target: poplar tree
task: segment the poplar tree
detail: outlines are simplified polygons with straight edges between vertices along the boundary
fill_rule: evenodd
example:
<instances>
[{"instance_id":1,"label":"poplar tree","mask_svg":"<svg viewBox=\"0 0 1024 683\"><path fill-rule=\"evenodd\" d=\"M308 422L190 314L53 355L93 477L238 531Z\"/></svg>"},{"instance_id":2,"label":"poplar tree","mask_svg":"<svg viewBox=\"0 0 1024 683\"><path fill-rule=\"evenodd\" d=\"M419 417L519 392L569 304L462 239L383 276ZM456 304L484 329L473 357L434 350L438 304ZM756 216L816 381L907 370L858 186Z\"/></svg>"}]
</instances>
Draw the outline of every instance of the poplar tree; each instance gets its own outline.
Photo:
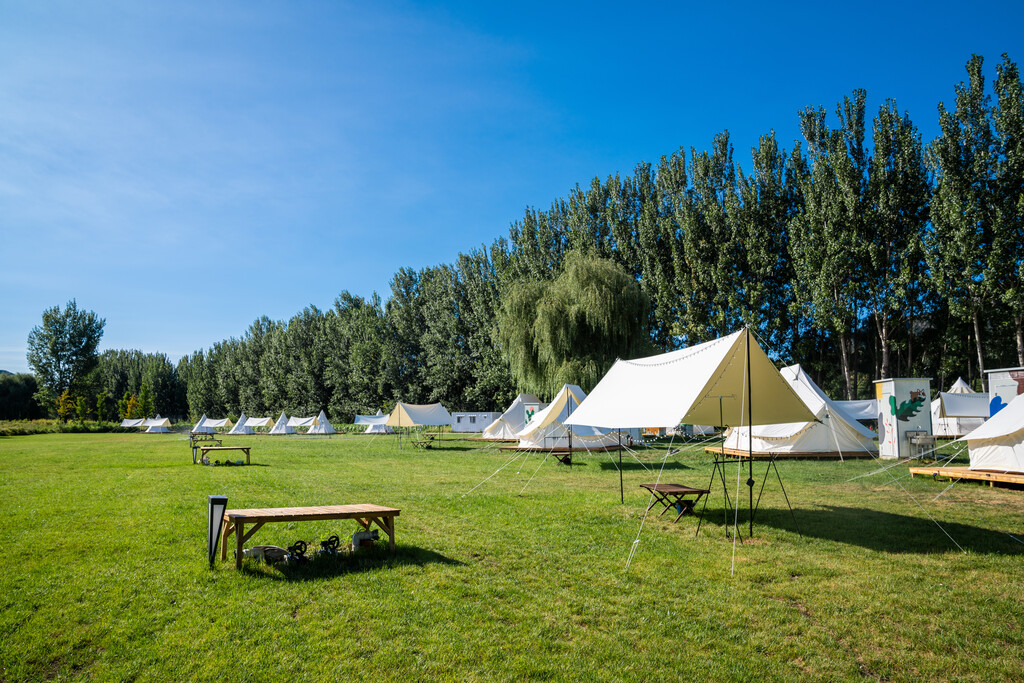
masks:
<instances>
[{"instance_id":1,"label":"poplar tree","mask_svg":"<svg viewBox=\"0 0 1024 683\"><path fill-rule=\"evenodd\" d=\"M895 101L887 100L880 108L873 122L874 153L870 160L868 172L868 190L869 206L862 243L865 258L858 276L862 281L879 340L881 355L880 375L882 379L891 377L890 347L895 316L906 307L914 284L921 274L917 266L923 257L921 250L921 236L926 223L929 186L920 135L907 114L900 114Z\"/></svg>"},{"instance_id":2,"label":"poplar tree","mask_svg":"<svg viewBox=\"0 0 1024 683\"><path fill-rule=\"evenodd\" d=\"M836 108L840 127L830 131L825 122L825 110L808 108L801 112L801 129L808 144L809 166L802 172L800 182L804 209L791 222L790 253L794 269L797 301L818 327L834 335L840 352L840 360L847 399L853 398L852 362L850 342L857 315L862 232L865 212L866 155L864 149L864 113L865 91L857 90Z\"/></svg>"},{"instance_id":3,"label":"poplar tree","mask_svg":"<svg viewBox=\"0 0 1024 683\"><path fill-rule=\"evenodd\" d=\"M929 217L933 229L925 233L924 240L931 279L938 292L947 299L953 313L970 321L973 327L978 366L982 377L985 368L980 319L982 310L994 300L993 265L989 257L993 254L993 223L995 208L993 185L995 155L989 103L982 71L983 57L974 54L966 65L969 80L956 86L955 109L951 112L939 104L940 135L929 147L928 160L935 175Z\"/></svg>"},{"instance_id":4,"label":"poplar tree","mask_svg":"<svg viewBox=\"0 0 1024 683\"><path fill-rule=\"evenodd\" d=\"M993 124L997 148L995 183L994 249L990 258L1000 270L1001 302L1007 306L1013 318L1018 365L1024 366L1024 93L1017 65L1004 53L1002 61L997 67L995 90L997 99L993 114Z\"/></svg>"}]
</instances>

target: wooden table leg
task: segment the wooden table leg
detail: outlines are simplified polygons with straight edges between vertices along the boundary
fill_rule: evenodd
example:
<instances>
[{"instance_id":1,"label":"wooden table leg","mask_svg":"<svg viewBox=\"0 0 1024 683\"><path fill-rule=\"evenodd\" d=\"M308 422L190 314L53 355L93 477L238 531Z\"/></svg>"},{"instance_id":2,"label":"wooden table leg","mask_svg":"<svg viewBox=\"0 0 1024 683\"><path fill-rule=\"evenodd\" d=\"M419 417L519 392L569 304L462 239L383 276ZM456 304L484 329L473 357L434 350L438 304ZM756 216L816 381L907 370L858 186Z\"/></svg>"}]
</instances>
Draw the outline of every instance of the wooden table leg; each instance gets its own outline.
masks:
<instances>
[{"instance_id":1,"label":"wooden table leg","mask_svg":"<svg viewBox=\"0 0 1024 683\"><path fill-rule=\"evenodd\" d=\"M244 523L240 520L236 520L235 524L236 546L236 569L241 569L242 565L244 536L243 532L244 528Z\"/></svg>"},{"instance_id":2,"label":"wooden table leg","mask_svg":"<svg viewBox=\"0 0 1024 683\"><path fill-rule=\"evenodd\" d=\"M228 539L231 533L232 524L228 519L224 519L222 525L222 531L221 529L222 536L220 552L221 556L221 561L225 561L227 558L227 547Z\"/></svg>"}]
</instances>

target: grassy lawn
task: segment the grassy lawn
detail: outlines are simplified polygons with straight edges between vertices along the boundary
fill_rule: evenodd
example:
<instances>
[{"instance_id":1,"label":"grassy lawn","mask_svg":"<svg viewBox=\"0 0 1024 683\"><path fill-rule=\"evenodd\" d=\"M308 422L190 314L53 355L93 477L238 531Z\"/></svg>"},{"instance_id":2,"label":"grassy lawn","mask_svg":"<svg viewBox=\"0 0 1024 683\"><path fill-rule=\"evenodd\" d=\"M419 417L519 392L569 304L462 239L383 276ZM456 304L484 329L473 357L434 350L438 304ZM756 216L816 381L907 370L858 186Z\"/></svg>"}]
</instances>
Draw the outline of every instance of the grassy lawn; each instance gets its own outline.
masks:
<instances>
[{"instance_id":1,"label":"grassy lawn","mask_svg":"<svg viewBox=\"0 0 1024 683\"><path fill-rule=\"evenodd\" d=\"M536 456L514 462L466 496L510 457L472 442L453 441L436 450L399 449L394 438L234 437L233 443L252 444L254 467L193 467L187 440L179 435L49 434L0 439L0 534L5 550L0 578L0 680L343 680L684 680L761 679L1009 680L1020 677L1024 663L1024 546L1006 533L1020 535L1024 493L963 483L942 494L947 484L906 478L906 465L870 477L852 478L880 469L877 461L783 462L779 466L800 528L798 534L776 481L769 479L752 540L735 546L725 533L721 493L711 497L704 529L695 539L696 518L648 517L629 572L623 570L649 497L638 485L658 479L632 458L624 464L626 504L619 504L619 474L609 454L583 456L572 470ZM340 561L317 561L306 567L276 568L248 562L240 573L227 561L211 572L206 563L206 495L226 493L231 508L367 503L400 507L395 554L380 546ZM355 522L312 522L264 526L250 542L278 544L351 536ZM670 457L661 481L705 487L711 472L710 458L694 448ZM647 467L658 468L663 451L640 454ZM765 465L755 464L758 487ZM959 550L928 514L964 549Z\"/></svg>"}]
</instances>

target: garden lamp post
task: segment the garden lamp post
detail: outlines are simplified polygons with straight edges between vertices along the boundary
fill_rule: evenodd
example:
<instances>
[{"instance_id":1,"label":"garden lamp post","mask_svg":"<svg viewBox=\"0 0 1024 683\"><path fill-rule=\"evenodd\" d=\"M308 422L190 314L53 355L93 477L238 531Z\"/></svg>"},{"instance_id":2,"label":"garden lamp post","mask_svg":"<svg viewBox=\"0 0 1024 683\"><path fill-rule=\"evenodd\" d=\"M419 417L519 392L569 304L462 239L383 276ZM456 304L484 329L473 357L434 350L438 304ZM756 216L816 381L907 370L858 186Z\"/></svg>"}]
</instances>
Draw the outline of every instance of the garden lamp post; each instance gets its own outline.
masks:
<instances>
[{"instance_id":1,"label":"garden lamp post","mask_svg":"<svg viewBox=\"0 0 1024 683\"><path fill-rule=\"evenodd\" d=\"M208 554L210 567L213 568L218 548L218 543L220 539L223 519L227 503L227 497L222 495L210 495L208 498Z\"/></svg>"}]
</instances>

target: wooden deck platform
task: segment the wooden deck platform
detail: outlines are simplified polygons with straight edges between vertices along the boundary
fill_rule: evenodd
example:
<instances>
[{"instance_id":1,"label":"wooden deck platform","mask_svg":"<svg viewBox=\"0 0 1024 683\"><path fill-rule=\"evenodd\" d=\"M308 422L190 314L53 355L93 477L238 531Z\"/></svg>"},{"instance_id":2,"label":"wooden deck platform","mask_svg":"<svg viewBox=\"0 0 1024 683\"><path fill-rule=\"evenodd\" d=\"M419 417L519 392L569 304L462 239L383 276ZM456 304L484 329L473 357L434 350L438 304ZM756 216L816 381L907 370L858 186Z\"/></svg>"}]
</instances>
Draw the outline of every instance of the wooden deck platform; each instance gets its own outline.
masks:
<instances>
[{"instance_id":1,"label":"wooden deck platform","mask_svg":"<svg viewBox=\"0 0 1024 683\"><path fill-rule=\"evenodd\" d=\"M990 487L999 484L1018 486L1024 486L1024 474L1019 473L1001 472L981 470L972 470L967 467L950 467L935 466L931 467L910 467L909 471L913 477L918 476L929 476L936 479L944 479L987 482Z\"/></svg>"},{"instance_id":2,"label":"wooden deck platform","mask_svg":"<svg viewBox=\"0 0 1024 683\"><path fill-rule=\"evenodd\" d=\"M793 459L839 460L844 459L863 459L877 457L877 453L870 453L862 451L840 452L819 452L803 453L797 452L775 453L755 451L751 454L754 460L771 460L774 456L775 460ZM748 451L744 449L737 449L725 448L723 453L727 456L743 459L748 459ZM705 453L716 455L722 455L722 447L706 446L704 449Z\"/></svg>"}]
</instances>

